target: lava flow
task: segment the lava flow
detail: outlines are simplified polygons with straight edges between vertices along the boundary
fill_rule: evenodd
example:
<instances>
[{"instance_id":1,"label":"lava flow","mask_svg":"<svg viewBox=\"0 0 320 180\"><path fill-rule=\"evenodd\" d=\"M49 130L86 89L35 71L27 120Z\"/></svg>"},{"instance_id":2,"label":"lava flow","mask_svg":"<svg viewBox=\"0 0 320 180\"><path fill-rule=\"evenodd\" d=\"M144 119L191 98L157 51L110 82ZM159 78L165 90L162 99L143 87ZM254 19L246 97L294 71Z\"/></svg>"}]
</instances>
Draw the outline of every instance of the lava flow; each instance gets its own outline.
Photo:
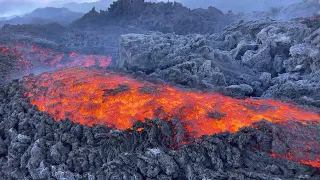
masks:
<instances>
[{"instance_id":1,"label":"lava flow","mask_svg":"<svg viewBox=\"0 0 320 180\"><path fill-rule=\"evenodd\" d=\"M68 68L49 73L45 73L39 76L30 76L25 78L27 87L29 89L28 96L32 104L37 106L42 111L50 114L57 120L68 118L75 122L91 126L97 124L111 126L123 130L131 127L136 120L144 121L144 118L158 118L169 120L174 117L179 118L190 135L195 137L228 131L235 132L241 128L247 126L251 126L253 122L257 122L264 119L271 122L276 122L284 125L288 122L300 122L303 124L318 124L320 120L320 115L300 108L294 105L273 100L261 100L249 99L241 100L223 96L217 93L208 93L192 92L162 85L155 85L150 83L140 82L125 76L121 76L100 70L87 68ZM317 152L316 155L309 158L298 158L294 159L293 155L279 154L270 154L276 157L290 159L317 167L320 167L320 157ZM303 146L306 147L311 146L318 147L318 143L312 145L312 139ZM294 153L301 154L300 148L296 147L297 152L290 150ZM301 130L301 128L292 128L297 130ZM312 138L313 134L306 136Z\"/></svg>"},{"instance_id":2,"label":"lava flow","mask_svg":"<svg viewBox=\"0 0 320 180\"><path fill-rule=\"evenodd\" d=\"M319 21L320 19L320 15L314 15L314 16L307 18L299 18L298 19L297 18L298 22L304 23L308 21L310 22L315 21Z\"/></svg>"},{"instance_id":3,"label":"lava flow","mask_svg":"<svg viewBox=\"0 0 320 180\"><path fill-rule=\"evenodd\" d=\"M45 49L34 45L25 45L18 43L11 45L0 45L0 54L3 54L7 56L11 55L17 57L18 66L17 69L24 70L29 74L30 69L40 66L56 68L65 67L73 67L77 66L84 67L89 67L93 66L106 67L110 65L112 58L111 56L96 55L92 55L78 54L74 52L66 54L53 51L49 49Z\"/></svg>"},{"instance_id":4,"label":"lava flow","mask_svg":"<svg viewBox=\"0 0 320 180\"><path fill-rule=\"evenodd\" d=\"M31 65L30 61L16 48L12 48L12 49L5 47L7 46L0 45L0 54L7 56L10 56L18 58L16 60L17 69L19 70L23 70L28 71ZM19 47L18 45L17 47Z\"/></svg>"},{"instance_id":5,"label":"lava flow","mask_svg":"<svg viewBox=\"0 0 320 180\"><path fill-rule=\"evenodd\" d=\"M171 87L139 82L128 77L113 74L98 70L85 68L69 68L50 73L45 73L38 77L30 77L26 78L28 87L30 87L30 91L29 95L32 104L37 105L40 110L49 113L57 120L69 118L75 122L88 125L98 124L102 124L115 127L122 130L131 127L136 120L144 120L144 118L160 118L169 120L170 118L177 117L183 122L188 130L198 137L202 135L209 135L226 131L235 132L241 128L263 119L273 122L285 122L289 120L305 122L306 121L320 121L319 114L301 109L294 105L273 100L261 100L249 99L241 100L223 96L217 93L199 93L182 90Z\"/></svg>"}]
</instances>

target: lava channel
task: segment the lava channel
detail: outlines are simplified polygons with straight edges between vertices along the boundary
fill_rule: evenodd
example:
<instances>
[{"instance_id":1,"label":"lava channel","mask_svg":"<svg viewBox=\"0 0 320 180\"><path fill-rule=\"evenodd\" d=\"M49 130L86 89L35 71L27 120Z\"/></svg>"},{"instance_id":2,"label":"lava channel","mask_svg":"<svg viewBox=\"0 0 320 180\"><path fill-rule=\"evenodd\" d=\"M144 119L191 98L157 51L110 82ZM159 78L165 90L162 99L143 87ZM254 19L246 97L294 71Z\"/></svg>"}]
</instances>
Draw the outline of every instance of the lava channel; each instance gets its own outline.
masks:
<instances>
[{"instance_id":1,"label":"lava channel","mask_svg":"<svg viewBox=\"0 0 320 180\"><path fill-rule=\"evenodd\" d=\"M232 132L236 132L241 128L262 120L266 120L272 122L282 123L290 120L304 122L309 121L320 122L320 114L302 109L295 105L273 100L264 100L248 99L242 100L224 96L217 93L207 93L193 92L162 85L156 85L144 82L140 82L131 78L110 73L101 70L86 68L68 68L49 73L45 73L39 76L33 77L26 77L27 86L29 90L28 95L32 104L37 106L42 111L51 114L55 120L59 120L68 118L75 122L91 126L94 124L112 126L118 129L123 130L131 127L136 120L144 121L144 118L158 118L169 120L174 117L179 118L185 126L189 133L196 137L204 135L210 135L227 131Z\"/></svg>"},{"instance_id":2,"label":"lava channel","mask_svg":"<svg viewBox=\"0 0 320 180\"><path fill-rule=\"evenodd\" d=\"M157 118L169 120L175 117L179 118L190 136L197 137L228 131L232 133L237 132L240 128L253 125L252 123L264 120L281 124L285 127L288 122L298 122L303 125L313 124L318 125L320 120L320 114L306 110L292 104L271 100L265 100L249 99L242 100L224 96L217 93L209 93L193 92L162 85L157 85L145 82L140 82L131 78L95 69L77 67L73 67L42 74L38 76L30 76L25 78L28 91L26 95L30 98L30 102L35 105L42 111L48 113L53 116L55 120L60 120L68 118L75 122L90 126L95 124L111 126L121 130L131 129L134 122L138 120L144 121L146 117L150 119ZM275 154L271 152L270 156L288 159L316 167L320 167L320 156L316 154L307 158L299 158L302 152L307 152L298 146L292 151L296 157L291 154ZM305 144L300 146L309 147L309 145ZM318 147L317 142L316 145L310 144L314 147ZM311 140L308 143L314 142L314 138ZM304 142L303 137L299 142ZM293 128L297 130L302 128Z\"/></svg>"}]
</instances>

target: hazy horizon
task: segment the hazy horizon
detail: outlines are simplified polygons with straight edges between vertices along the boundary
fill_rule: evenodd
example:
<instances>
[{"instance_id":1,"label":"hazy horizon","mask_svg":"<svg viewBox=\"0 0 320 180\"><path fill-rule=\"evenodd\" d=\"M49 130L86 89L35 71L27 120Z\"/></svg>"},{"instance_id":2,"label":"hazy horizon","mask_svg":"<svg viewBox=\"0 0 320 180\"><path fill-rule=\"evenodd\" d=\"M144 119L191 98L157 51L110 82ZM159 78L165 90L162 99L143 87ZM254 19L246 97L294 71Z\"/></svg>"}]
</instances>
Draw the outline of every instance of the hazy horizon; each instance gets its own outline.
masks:
<instances>
[{"instance_id":1,"label":"hazy horizon","mask_svg":"<svg viewBox=\"0 0 320 180\"><path fill-rule=\"evenodd\" d=\"M99 0L51 0L0 0L0 17L20 16L21 15L31 12L37 8L52 7L62 7L64 4L72 2L82 3L83 2L95 2Z\"/></svg>"}]
</instances>

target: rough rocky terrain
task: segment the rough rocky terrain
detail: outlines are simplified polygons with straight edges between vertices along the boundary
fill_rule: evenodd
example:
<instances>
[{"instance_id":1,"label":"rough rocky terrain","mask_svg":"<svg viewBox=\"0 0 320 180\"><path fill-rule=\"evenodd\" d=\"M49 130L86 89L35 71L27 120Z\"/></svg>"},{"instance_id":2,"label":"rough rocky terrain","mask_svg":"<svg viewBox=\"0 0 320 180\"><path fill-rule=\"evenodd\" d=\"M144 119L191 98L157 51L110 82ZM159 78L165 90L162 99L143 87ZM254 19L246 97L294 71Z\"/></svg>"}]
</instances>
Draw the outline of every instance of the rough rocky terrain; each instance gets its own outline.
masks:
<instances>
[{"instance_id":1,"label":"rough rocky terrain","mask_svg":"<svg viewBox=\"0 0 320 180\"><path fill-rule=\"evenodd\" d=\"M129 28L125 28L117 26L111 26L100 28L92 28L84 30L80 30L68 28L65 27L56 23L51 24L43 25L34 25L30 24L22 25L5 25L0 31L0 44L20 43L34 45L55 51L60 52L68 52L73 51L79 53L112 55L117 57L118 46L117 46L119 39L120 35L131 33L139 33L148 34L149 31L133 27Z\"/></svg>"},{"instance_id":2,"label":"rough rocky terrain","mask_svg":"<svg viewBox=\"0 0 320 180\"><path fill-rule=\"evenodd\" d=\"M155 81L166 81L192 88L204 87L220 91L226 94L234 96L254 96L266 98L272 98L284 100L289 100L319 107L320 87L319 79L320 57L319 45L320 41L319 29L314 30L301 23L292 21L276 21L268 20L251 21L247 22L243 21L236 22L229 26L222 32L209 35L189 35L185 36L172 34L165 34L157 33L150 35L143 35L135 34L123 35L120 42L120 59L117 63L117 67L142 74L148 79Z\"/></svg>"},{"instance_id":3,"label":"rough rocky terrain","mask_svg":"<svg viewBox=\"0 0 320 180\"><path fill-rule=\"evenodd\" d=\"M131 33L142 33L147 34L151 32L133 27L129 28L125 28L117 26L110 26L102 28L95 28L83 30L70 29L56 23L52 24L42 25L5 25L0 31L0 52L2 47L12 47L10 50L0 53L0 77L1 81L0 84L13 78L18 78L26 74L21 72L22 69L26 69L25 65L20 63L21 57L16 53L19 51L11 52L17 45L26 47L35 46L49 52L53 52L53 54L47 53L47 59L54 58L53 55L63 54L69 54L73 52L82 54L111 56L115 62L118 58L118 44L120 35ZM30 65L37 63L31 56L27 59ZM33 73L32 67L28 73Z\"/></svg>"},{"instance_id":4,"label":"rough rocky terrain","mask_svg":"<svg viewBox=\"0 0 320 180\"><path fill-rule=\"evenodd\" d=\"M233 179L237 180L250 179L264 180L277 179L320 179L316 168L290 161L271 157L268 153L273 152L280 154L294 153L294 147L301 147L300 139L319 137L319 127L312 124L305 125L294 123L287 125L279 125L263 122L256 124L254 128L245 128L235 134L225 133L203 137L190 144L182 145L181 142L188 140L184 129L178 121L173 119L170 123L159 120L148 120L144 123L140 122L135 123L132 130L119 131L102 126L88 127L73 123L69 120L61 121L55 121L48 115L41 112L24 98L23 82L14 81L0 88L0 176L5 179L100 179L211 179ZM292 131L294 125L296 130ZM318 153L316 150L311 153Z\"/></svg>"},{"instance_id":5,"label":"rough rocky terrain","mask_svg":"<svg viewBox=\"0 0 320 180\"><path fill-rule=\"evenodd\" d=\"M273 98L292 101L303 104L319 107L319 45L319 29L294 21L275 21L267 19L256 21L239 21L229 26L222 32L208 35L193 34L187 35L165 34L152 32L133 27L127 28L116 26L110 26L103 28L93 28L84 30L68 29L57 24L43 25L7 25L0 30L0 44L24 43L63 53L72 52L113 56L112 67L119 68L154 82L168 82L190 88L216 90L228 95L239 97L251 96L267 98ZM3 65L3 73L10 69ZM6 77L5 72L1 77Z\"/></svg>"},{"instance_id":6,"label":"rough rocky terrain","mask_svg":"<svg viewBox=\"0 0 320 180\"><path fill-rule=\"evenodd\" d=\"M226 95L243 98L248 97L279 99L320 108L320 29L316 23L302 23L294 21L275 21L268 19L256 21L240 21L228 25L235 20L233 14L224 14L215 8L190 10L177 3L166 3L154 4L141 1L131 4L123 3L128 1L118 1L107 11L96 12L94 9L69 28L56 24L40 25L6 25L0 31L0 45L12 45L19 43L29 46L33 45L59 53L75 52L80 53L113 56L111 68L152 82L164 82L190 89L199 89L209 91L218 91ZM86 127L68 120L56 121L47 114L40 112L37 107L31 105L25 95L24 81L4 79L12 73L19 73L19 58L6 54L0 54L0 177L4 179L69 179L73 180L84 179L96 180L109 179L225 179L243 180L248 179L266 180L319 179L320 169L288 160L288 159L306 157L313 159L320 156L320 128L318 124L289 122L285 124L276 124L262 121L233 134L227 132L197 139L192 138L178 119L173 119L169 122L156 119L135 123L132 129L121 131L103 126Z\"/></svg>"}]
</instances>

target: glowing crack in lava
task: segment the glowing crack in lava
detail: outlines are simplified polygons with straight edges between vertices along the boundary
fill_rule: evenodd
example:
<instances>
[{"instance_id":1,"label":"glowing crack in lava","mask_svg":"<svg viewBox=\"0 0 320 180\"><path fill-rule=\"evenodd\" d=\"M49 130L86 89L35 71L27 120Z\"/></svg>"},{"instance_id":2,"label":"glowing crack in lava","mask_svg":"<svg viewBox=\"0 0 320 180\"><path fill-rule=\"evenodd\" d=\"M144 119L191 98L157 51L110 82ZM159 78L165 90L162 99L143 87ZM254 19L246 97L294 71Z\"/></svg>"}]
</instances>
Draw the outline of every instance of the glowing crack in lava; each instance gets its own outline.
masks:
<instances>
[{"instance_id":1,"label":"glowing crack in lava","mask_svg":"<svg viewBox=\"0 0 320 180\"><path fill-rule=\"evenodd\" d=\"M115 127L122 130L131 127L136 120L144 120L144 118L156 118L169 119L173 117L177 117L185 124L187 129L193 134L198 137L205 134L209 135L226 131L235 132L241 128L263 119L273 122L285 122L289 120L298 121L320 121L320 117L317 113L308 111L301 109L294 105L273 100L261 100L249 99L241 100L223 96L217 93L199 93L182 90L167 86L163 86L140 82L125 76L121 76L99 70L86 68L67 68L51 73L46 73L36 77L26 77L27 85L30 89L29 95L32 104L36 105L40 110L49 113L57 120L69 118L75 122L88 125L98 124L102 124Z\"/></svg>"},{"instance_id":2,"label":"glowing crack in lava","mask_svg":"<svg viewBox=\"0 0 320 180\"><path fill-rule=\"evenodd\" d=\"M272 133L276 138L272 143L273 151L269 154L273 157L284 159L287 159L305 164L307 164L320 169L320 128L319 123L315 122L309 122L304 124L291 121L285 123L277 124L277 126Z\"/></svg>"}]
</instances>

